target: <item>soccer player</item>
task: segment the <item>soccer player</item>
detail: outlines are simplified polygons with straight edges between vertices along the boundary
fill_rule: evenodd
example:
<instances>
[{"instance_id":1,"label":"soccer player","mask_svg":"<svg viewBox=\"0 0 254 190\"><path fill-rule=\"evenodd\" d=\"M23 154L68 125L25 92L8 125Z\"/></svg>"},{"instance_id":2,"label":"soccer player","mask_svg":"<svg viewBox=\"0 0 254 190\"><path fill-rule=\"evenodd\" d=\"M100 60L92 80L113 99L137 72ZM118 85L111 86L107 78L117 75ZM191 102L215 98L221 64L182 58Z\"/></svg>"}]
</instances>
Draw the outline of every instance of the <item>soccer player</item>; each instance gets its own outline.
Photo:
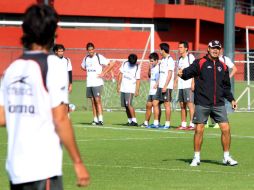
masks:
<instances>
[{"instance_id":1,"label":"soccer player","mask_svg":"<svg viewBox=\"0 0 254 190\"><path fill-rule=\"evenodd\" d=\"M154 103L155 106L158 107L160 102L164 102L166 120L164 125L163 128L166 129L170 128L170 124L171 108L170 109L171 93L173 88L174 78L174 74L175 64L172 58L169 54L169 45L166 43L161 43L160 46L160 53L162 57L161 61L159 64L159 85L156 93L156 97Z\"/></svg>"},{"instance_id":2,"label":"soccer player","mask_svg":"<svg viewBox=\"0 0 254 190\"><path fill-rule=\"evenodd\" d=\"M67 109L65 104L68 103L67 72L62 69L61 63L55 55L49 55L48 52L53 43L58 20L58 15L52 7L40 4L42 5L33 5L26 10L22 26L23 31L22 42L25 50L21 57L12 62L5 72L1 83L0 94L0 126L6 125L8 137L8 146L6 166L10 182L10 189L37 190L54 189L63 190L62 177L62 144L66 148L72 161L77 178L77 186L86 186L89 182L89 175L83 163L76 143L72 126L67 114Z\"/></svg>"},{"instance_id":3,"label":"soccer player","mask_svg":"<svg viewBox=\"0 0 254 190\"><path fill-rule=\"evenodd\" d=\"M71 60L67 57L64 56L65 49L64 45L60 44L55 44L53 48L54 53L59 57L61 61L63 66L66 67L66 71L68 72L68 79L69 77L68 84L68 90L70 94L72 90L72 67Z\"/></svg>"},{"instance_id":4,"label":"soccer player","mask_svg":"<svg viewBox=\"0 0 254 190\"><path fill-rule=\"evenodd\" d=\"M203 140L204 126L208 119L209 115L219 124L221 131L221 141L224 153L223 164L233 166L239 163L231 158L229 152L231 140L230 128L225 107L224 98L226 98L231 104L233 109L236 109L237 105L231 92L231 88L228 69L225 63L219 61L219 57L221 49L221 43L217 40L212 40L208 45L208 54L202 58L194 61L188 68L178 70L178 76L185 80L195 77L195 89L194 93L195 109L194 117L193 121L196 125L195 129L194 142L194 157L190 165L191 166L198 166L200 163L200 154L202 142Z\"/></svg>"},{"instance_id":5,"label":"soccer player","mask_svg":"<svg viewBox=\"0 0 254 190\"><path fill-rule=\"evenodd\" d=\"M111 62L102 55L98 53L95 52L95 47L93 43L89 42L90 43L87 43L86 47L88 54L89 55L85 56L82 62L81 67L82 69L87 71L87 80L86 97L90 99L92 104L93 116L94 118L92 122L92 125L103 125L103 111L101 97L102 90L104 82L103 81L102 77L112 69L114 65L114 62ZM103 66L107 66L107 67L103 69Z\"/></svg>"},{"instance_id":6,"label":"soccer player","mask_svg":"<svg viewBox=\"0 0 254 190\"><path fill-rule=\"evenodd\" d=\"M121 66L117 85L117 90L119 94L121 91L121 107L125 107L127 116L128 117L128 121L127 125L130 126L138 126L135 113L135 110L132 104L134 94L136 96L140 95L139 94L140 82L140 67L137 63L137 59L138 59L136 54L130 54L128 57L128 61L124 62Z\"/></svg>"},{"instance_id":7,"label":"soccer player","mask_svg":"<svg viewBox=\"0 0 254 190\"><path fill-rule=\"evenodd\" d=\"M183 130L193 130L194 128L194 124L192 123L194 111L194 92L193 94L194 88L194 80L193 78L186 81L178 77L177 77L174 83L175 87L175 89L177 85L179 90L178 96L178 100L180 104L181 112L181 125L176 129ZM181 56L180 57L178 63L178 68L183 69L188 67L192 64L195 59L195 57L191 54L188 51L189 45L188 47L188 42L184 41L180 41L182 42L179 42L178 49ZM187 107L189 108L190 122L189 127L187 127Z\"/></svg>"},{"instance_id":8,"label":"soccer player","mask_svg":"<svg viewBox=\"0 0 254 190\"><path fill-rule=\"evenodd\" d=\"M145 120L141 127L158 128L159 126L159 116L160 111L159 107L155 106L154 102L155 98L155 95L158 87L159 75L159 67L158 63L159 59L159 55L158 54L154 52L149 55L150 68L148 74L150 78L150 87L149 94L147 100L146 107L146 111ZM154 115L154 124L149 126L149 121L151 117L152 109L153 107Z\"/></svg>"}]
</instances>

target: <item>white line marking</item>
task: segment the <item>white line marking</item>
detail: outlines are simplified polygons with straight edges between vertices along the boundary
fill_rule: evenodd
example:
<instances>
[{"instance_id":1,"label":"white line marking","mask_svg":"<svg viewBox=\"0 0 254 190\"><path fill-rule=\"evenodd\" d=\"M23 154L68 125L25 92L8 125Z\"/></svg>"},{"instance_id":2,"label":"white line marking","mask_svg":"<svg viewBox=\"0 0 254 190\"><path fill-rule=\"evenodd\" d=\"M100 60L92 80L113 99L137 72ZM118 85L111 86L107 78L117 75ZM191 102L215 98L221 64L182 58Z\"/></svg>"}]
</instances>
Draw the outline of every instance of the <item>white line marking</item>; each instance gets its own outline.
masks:
<instances>
[{"instance_id":1,"label":"white line marking","mask_svg":"<svg viewBox=\"0 0 254 190\"><path fill-rule=\"evenodd\" d=\"M107 129L118 130L135 131L152 132L156 132L179 134L185 134L192 135L193 137L193 132L176 131L173 129L174 130L168 129L170 130L160 129L152 129L133 127L124 127L126 128L121 127L117 127L99 126L92 126L77 124L72 125L75 127L82 128L92 128ZM233 135L231 134L231 137L241 138L246 139L244 138L254 139L254 136L235 135ZM207 133L204 135L211 136L221 136L221 134L211 133Z\"/></svg>"},{"instance_id":2,"label":"white line marking","mask_svg":"<svg viewBox=\"0 0 254 190\"><path fill-rule=\"evenodd\" d=\"M254 176L254 173L235 172L233 172L229 171L229 172L218 170L219 171L213 170L207 170L207 168L203 169L205 170L197 169L193 169L193 167L189 167L189 169L175 168L167 168L155 167L151 167L133 166L129 166L113 165L115 166L109 165L102 165L86 164L86 166L95 167L113 168L118 168L122 169L123 168L133 169L150 170L170 171L181 172L190 172L207 173L216 173L216 175L219 174L235 174L239 175ZM74 165L71 163L62 163L65 165ZM229 165L228 167L230 167ZM236 165L235 167L237 167ZM223 168L223 165L222 166Z\"/></svg>"}]
</instances>

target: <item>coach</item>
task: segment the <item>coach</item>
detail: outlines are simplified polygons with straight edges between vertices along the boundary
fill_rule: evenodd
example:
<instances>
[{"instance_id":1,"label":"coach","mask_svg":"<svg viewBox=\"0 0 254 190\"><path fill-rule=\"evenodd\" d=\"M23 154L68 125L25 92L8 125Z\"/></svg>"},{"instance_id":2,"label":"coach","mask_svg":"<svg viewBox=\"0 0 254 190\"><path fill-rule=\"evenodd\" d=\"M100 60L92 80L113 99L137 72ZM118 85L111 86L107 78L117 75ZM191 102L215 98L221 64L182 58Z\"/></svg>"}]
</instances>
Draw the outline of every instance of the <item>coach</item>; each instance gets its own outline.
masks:
<instances>
[{"instance_id":1,"label":"coach","mask_svg":"<svg viewBox=\"0 0 254 190\"><path fill-rule=\"evenodd\" d=\"M208 54L202 58L196 60L187 68L178 71L178 76L185 80L195 77L195 86L194 95L195 111L193 121L196 125L195 133L194 138L194 152L195 150L194 158L189 166L198 166L200 163L200 153L203 137L204 130L204 126L208 119L209 115L214 118L215 122L219 124L222 134L221 138L224 154L223 164L233 166L239 164L229 156L229 152L231 139L230 128L225 107L224 98L226 98L232 104L232 108L236 109L237 105L232 94L230 90L231 89L229 76L229 72L227 67L224 63L219 60L219 57L221 49L221 43L216 40L212 40L208 45Z\"/></svg>"}]
</instances>

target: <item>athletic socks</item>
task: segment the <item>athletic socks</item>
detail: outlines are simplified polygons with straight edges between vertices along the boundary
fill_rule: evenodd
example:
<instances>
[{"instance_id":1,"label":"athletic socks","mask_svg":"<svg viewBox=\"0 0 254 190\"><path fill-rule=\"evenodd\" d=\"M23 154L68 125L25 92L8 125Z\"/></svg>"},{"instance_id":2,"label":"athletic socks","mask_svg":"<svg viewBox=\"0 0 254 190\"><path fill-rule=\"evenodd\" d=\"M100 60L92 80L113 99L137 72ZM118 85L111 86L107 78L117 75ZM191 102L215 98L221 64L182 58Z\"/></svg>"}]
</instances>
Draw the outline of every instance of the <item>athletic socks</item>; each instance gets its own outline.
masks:
<instances>
[{"instance_id":1,"label":"athletic socks","mask_svg":"<svg viewBox=\"0 0 254 190\"><path fill-rule=\"evenodd\" d=\"M194 152L194 158L198 160L200 160L200 152Z\"/></svg>"},{"instance_id":2,"label":"athletic socks","mask_svg":"<svg viewBox=\"0 0 254 190\"><path fill-rule=\"evenodd\" d=\"M99 121L103 122L103 116L101 115L99 115Z\"/></svg>"},{"instance_id":3,"label":"athletic socks","mask_svg":"<svg viewBox=\"0 0 254 190\"><path fill-rule=\"evenodd\" d=\"M130 118L128 118L128 123L131 123L132 121L132 119Z\"/></svg>"},{"instance_id":4,"label":"athletic socks","mask_svg":"<svg viewBox=\"0 0 254 190\"><path fill-rule=\"evenodd\" d=\"M187 122L183 122L182 121L181 126L186 128L187 124Z\"/></svg>"},{"instance_id":5,"label":"athletic socks","mask_svg":"<svg viewBox=\"0 0 254 190\"><path fill-rule=\"evenodd\" d=\"M154 120L154 124L155 126L159 125L159 121L158 120Z\"/></svg>"},{"instance_id":6,"label":"athletic socks","mask_svg":"<svg viewBox=\"0 0 254 190\"><path fill-rule=\"evenodd\" d=\"M192 123L192 120L189 125L191 127L195 127L195 125L196 124Z\"/></svg>"},{"instance_id":7,"label":"athletic socks","mask_svg":"<svg viewBox=\"0 0 254 190\"><path fill-rule=\"evenodd\" d=\"M148 121L144 121L144 125L148 125Z\"/></svg>"},{"instance_id":8,"label":"athletic socks","mask_svg":"<svg viewBox=\"0 0 254 190\"><path fill-rule=\"evenodd\" d=\"M94 117L94 122L98 123L98 118L96 117Z\"/></svg>"},{"instance_id":9,"label":"athletic socks","mask_svg":"<svg viewBox=\"0 0 254 190\"><path fill-rule=\"evenodd\" d=\"M165 126L170 126L170 121L166 121L165 124Z\"/></svg>"},{"instance_id":10,"label":"athletic socks","mask_svg":"<svg viewBox=\"0 0 254 190\"><path fill-rule=\"evenodd\" d=\"M132 118L133 119L131 121L135 122L136 124L137 122L136 118Z\"/></svg>"},{"instance_id":11,"label":"athletic socks","mask_svg":"<svg viewBox=\"0 0 254 190\"><path fill-rule=\"evenodd\" d=\"M224 158L226 158L226 160L229 156L229 152L227 151L225 152L224 153Z\"/></svg>"}]
</instances>

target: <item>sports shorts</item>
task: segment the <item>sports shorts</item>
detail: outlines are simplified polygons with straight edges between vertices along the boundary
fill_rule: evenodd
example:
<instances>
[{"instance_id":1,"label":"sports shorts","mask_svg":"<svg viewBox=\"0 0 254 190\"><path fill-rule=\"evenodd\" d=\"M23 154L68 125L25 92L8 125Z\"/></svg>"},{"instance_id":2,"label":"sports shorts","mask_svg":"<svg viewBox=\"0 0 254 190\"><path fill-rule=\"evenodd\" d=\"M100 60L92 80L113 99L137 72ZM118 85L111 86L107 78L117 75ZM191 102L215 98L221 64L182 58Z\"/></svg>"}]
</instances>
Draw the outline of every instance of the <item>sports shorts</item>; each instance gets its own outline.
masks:
<instances>
[{"instance_id":1,"label":"sports shorts","mask_svg":"<svg viewBox=\"0 0 254 190\"><path fill-rule=\"evenodd\" d=\"M10 190L48 190L46 189L55 190L63 190L62 176L55 176L48 179L42 180L31 182L19 184L12 184L12 182L10 182Z\"/></svg>"},{"instance_id":2,"label":"sports shorts","mask_svg":"<svg viewBox=\"0 0 254 190\"><path fill-rule=\"evenodd\" d=\"M134 94L132 93L127 93L121 92L121 106L124 107L131 105L132 107L132 102Z\"/></svg>"},{"instance_id":3,"label":"sports shorts","mask_svg":"<svg viewBox=\"0 0 254 190\"><path fill-rule=\"evenodd\" d=\"M172 100L171 95L172 89L166 89L166 92L163 93L162 90L162 88L158 88L155 96L155 99L160 101L161 102L170 102Z\"/></svg>"},{"instance_id":4,"label":"sports shorts","mask_svg":"<svg viewBox=\"0 0 254 190\"><path fill-rule=\"evenodd\" d=\"M185 103L189 102L193 103L194 101L194 94L192 90L190 89L192 88L188 88L184 89L179 89L178 97L178 101L180 102L184 102Z\"/></svg>"},{"instance_id":5,"label":"sports shorts","mask_svg":"<svg viewBox=\"0 0 254 190\"><path fill-rule=\"evenodd\" d=\"M156 95L148 95L147 100L147 102L153 102L153 100L156 100Z\"/></svg>"},{"instance_id":6,"label":"sports shorts","mask_svg":"<svg viewBox=\"0 0 254 190\"><path fill-rule=\"evenodd\" d=\"M225 106L207 106L195 105L195 111L193 119L193 123L196 124L206 124L209 116L214 119L215 122L218 123L228 123L228 121L227 114Z\"/></svg>"},{"instance_id":7,"label":"sports shorts","mask_svg":"<svg viewBox=\"0 0 254 190\"><path fill-rule=\"evenodd\" d=\"M91 87L87 87L86 90L86 97L88 98L97 97L101 96L101 91L102 93L103 86L101 85L102 86Z\"/></svg>"}]
</instances>

